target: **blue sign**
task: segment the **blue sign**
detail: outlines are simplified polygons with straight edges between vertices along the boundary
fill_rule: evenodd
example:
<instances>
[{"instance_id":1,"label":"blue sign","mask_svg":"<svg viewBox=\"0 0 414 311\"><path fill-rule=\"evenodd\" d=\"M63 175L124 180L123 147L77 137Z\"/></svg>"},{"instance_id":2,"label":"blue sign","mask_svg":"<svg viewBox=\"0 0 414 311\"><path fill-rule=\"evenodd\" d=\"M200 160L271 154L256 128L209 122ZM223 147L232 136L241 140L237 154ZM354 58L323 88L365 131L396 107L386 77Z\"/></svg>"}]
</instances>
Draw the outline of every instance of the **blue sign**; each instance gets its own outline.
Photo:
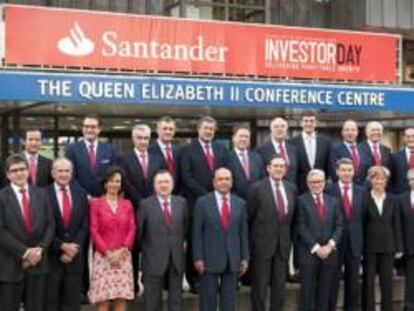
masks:
<instances>
[{"instance_id":1,"label":"blue sign","mask_svg":"<svg viewBox=\"0 0 414 311\"><path fill-rule=\"evenodd\" d=\"M158 76L131 76L79 74L69 74L26 72L14 72L0 71L0 100L21 101L32 101L78 103L125 104L138 105L177 105L200 106L242 107L255 108L289 108L340 110L414 112L414 90L407 88L358 86L305 83L295 83L251 81L162 77Z\"/></svg>"}]
</instances>

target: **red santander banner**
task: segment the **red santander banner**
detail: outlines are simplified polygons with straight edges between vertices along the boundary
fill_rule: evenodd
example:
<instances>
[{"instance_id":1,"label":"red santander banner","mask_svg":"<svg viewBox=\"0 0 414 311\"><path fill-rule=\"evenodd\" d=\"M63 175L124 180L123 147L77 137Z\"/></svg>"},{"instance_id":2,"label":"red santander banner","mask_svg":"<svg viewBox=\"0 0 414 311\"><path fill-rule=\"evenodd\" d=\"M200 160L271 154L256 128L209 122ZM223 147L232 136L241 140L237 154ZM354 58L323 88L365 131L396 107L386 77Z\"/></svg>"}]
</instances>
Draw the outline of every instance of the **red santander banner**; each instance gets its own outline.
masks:
<instances>
[{"instance_id":1,"label":"red santander banner","mask_svg":"<svg viewBox=\"0 0 414 311\"><path fill-rule=\"evenodd\" d=\"M206 74L245 75L268 77L277 77L395 83L397 80L397 72L399 36L383 34L337 31L290 27L235 23L204 21L72 10L25 6L7 5L3 7L5 19L5 65L24 65L133 70Z\"/></svg>"}]
</instances>

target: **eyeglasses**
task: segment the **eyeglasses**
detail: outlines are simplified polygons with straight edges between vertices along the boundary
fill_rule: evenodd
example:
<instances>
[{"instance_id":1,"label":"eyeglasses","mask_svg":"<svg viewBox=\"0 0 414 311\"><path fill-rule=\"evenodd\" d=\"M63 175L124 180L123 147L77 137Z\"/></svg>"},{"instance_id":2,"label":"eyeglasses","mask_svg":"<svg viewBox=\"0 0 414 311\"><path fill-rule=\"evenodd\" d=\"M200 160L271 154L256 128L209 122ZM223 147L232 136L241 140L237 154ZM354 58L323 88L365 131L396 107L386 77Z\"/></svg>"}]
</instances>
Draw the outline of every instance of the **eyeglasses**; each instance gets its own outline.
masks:
<instances>
[{"instance_id":1,"label":"eyeglasses","mask_svg":"<svg viewBox=\"0 0 414 311\"><path fill-rule=\"evenodd\" d=\"M12 173L17 173L27 171L27 168L25 167L21 167L23 168L18 168L10 169L9 172Z\"/></svg>"},{"instance_id":2,"label":"eyeglasses","mask_svg":"<svg viewBox=\"0 0 414 311\"><path fill-rule=\"evenodd\" d=\"M326 181L324 180L315 180L313 181L307 181L311 184L314 184L323 183Z\"/></svg>"}]
</instances>

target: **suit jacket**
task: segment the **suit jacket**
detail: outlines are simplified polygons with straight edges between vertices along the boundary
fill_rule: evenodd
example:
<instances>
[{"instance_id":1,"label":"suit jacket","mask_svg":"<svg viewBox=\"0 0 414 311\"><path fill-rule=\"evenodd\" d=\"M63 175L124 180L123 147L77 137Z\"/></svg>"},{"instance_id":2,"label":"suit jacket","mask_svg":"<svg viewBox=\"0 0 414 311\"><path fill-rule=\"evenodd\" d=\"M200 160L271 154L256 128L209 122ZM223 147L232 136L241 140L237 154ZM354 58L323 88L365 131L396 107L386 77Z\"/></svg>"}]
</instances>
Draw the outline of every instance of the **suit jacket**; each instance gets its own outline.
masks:
<instances>
[{"instance_id":1,"label":"suit jacket","mask_svg":"<svg viewBox=\"0 0 414 311\"><path fill-rule=\"evenodd\" d=\"M248 190L252 184L261 179L266 175L264 166L260 155L254 152L250 151L248 152L249 164L250 179L248 180L246 176L238 155L233 150L229 155L228 168L231 170L233 178L233 186L232 191L240 197L246 200L247 196Z\"/></svg>"},{"instance_id":2,"label":"suit jacket","mask_svg":"<svg viewBox=\"0 0 414 311\"><path fill-rule=\"evenodd\" d=\"M172 144L172 150L174 165L175 169L173 173L174 179L174 188L173 193L176 194L180 194L181 188L181 178L180 174L181 170L181 149L178 145ZM161 159L163 163L163 167L167 168L167 162L163 152L160 147L160 146L157 141L154 141L149 147L148 152L151 154L155 155Z\"/></svg>"},{"instance_id":3,"label":"suit jacket","mask_svg":"<svg viewBox=\"0 0 414 311\"><path fill-rule=\"evenodd\" d=\"M335 183L338 181L338 177L336 173L336 161L342 158L347 158L352 160L352 157L348 148L343 141L332 146L330 151L329 160L329 169L328 174L333 182ZM359 169L355 171L353 180L356 184L360 185L364 183L361 177L361 169L364 165L364 163L361 163L361 151L359 145L357 145L357 150L360 162Z\"/></svg>"},{"instance_id":4,"label":"suit jacket","mask_svg":"<svg viewBox=\"0 0 414 311\"><path fill-rule=\"evenodd\" d=\"M135 240L136 229L134 213L132 205L129 200L119 198L118 203L118 208L116 214L112 211L104 195L100 197L92 199L90 202L90 233L96 250L102 254L104 254L108 251L118 249L122 247L126 247L131 250Z\"/></svg>"},{"instance_id":5,"label":"suit jacket","mask_svg":"<svg viewBox=\"0 0 414 311\"><path fill-rule=\"evenodd\" d=\"M339 244L341 239L343 230L342 215L338 201L334 198L324 193L323 196L324 205L326 210L326 219L324 223L320 222L317 212L315 201L310 192L306 192L298 198L297 217L297 229L299 237L298 246L298 259L301 264L307 263L312 259L311 249L317 244L324 245L329 242L330 239L334 240L337 245Z\"/></svg>"},{"instance_id":6,"label":"suit jacket","mask_svg":"<svg viewBox=\"0 0 414 311\"><path fill-rule=\"evenodd\" d=\"M22 268L22 258L29 247L41 247L43 250L41 261L34 267L27 269L27 273L36 274L46 274L48 271L48 257L47 252L54 235L54 222L52 213L47 196L44 190L29 186L29 191L30 207L32 222L32 231L29 237L27 233L21 209L16 196L10 185L0 190L0 282L19 282L23 280L25 272Z\"/></svg>"},{"instance_id":7,"label":"suit jacket","mask_svg":"<svg viewBox=\"0 0 414 311\"><path fill-rule=\"evenodd\" d=\"M185 256L184 243L188 228L189 219L186 201L182 197L176 196L171 196L171 215L172 221L170 225L165 224L163 216L163 210L157 197L153 195L142 201L137 213L138 225L138 241L142 254L142 270L144 274L160 276L164 275L171 263L178 273L183 273L185 266Z\"/></svg>"},{"instance_id":8,"label":"suit jacket","mask_svg":"<svg viewBox=\"0 0 414 311\"><path fill-rule=\"evenodd\" d=\"M361 142L358 146L358 149L361 150L360 163L361 161L361 172L360 174L361 180L366 181L367 175L369 168L375 165L373 155L371 151L371 149L367 141L363 141L365 142ZM380 144L381 164L389 169L391 169L391 153L390 148L389 148L382 144Z\"/></svg>"},{"instance_id":9,"label":"suit jacket","mask_svg":"<svg viewBox=\"0 0 414 311\"><path fill-rule=\"evenodd\" d=\"M410 195L410 191L408 191L399 196L401 207L401 221L403 237L404 250L404 254L410 256L414 255L414 210L413 211Z\"/></svg>"},{"instance_id":10,"label":"suit jacket","mask_svg":"<svg viewBox=\"0 0 414 311\"><path fill-rule=\"evenodd\" d=\"M90 195L94 197L100 196L103 192L103 189L100 184L99 181L102 177L109 166L114 163L116 155L115 150L111 144L99 142L96 151L96 166L94 170L90 168L88 151L84 140L82 140L69 145L66 151L66 157L72 162L73 166L74 180L76 180L83 189Z\"/></svg>"},{"instance_id":11,"label":"suit jacket","mask_svg":"<svg viewBox=\"0 0 414 311\"><path fill-rule=\"evenodd\" d=\"M156 173L161 170L166 169L163 159L156 155L148 153L148 173L147 178L144 177L143 170L137 156L135 150L132 150L124 154L117 158L116 162L125 170L126 176L125 195L132 203L135 210L138 208L140 200L149 197L153 192L153 180Z\"/></svg>"},{"instance_id":12,"label":"suit jacket","mask_svg":"<svg viewBox=\"0 0 414 311\"><path fill-rule=\"evenodd\" d=\"M288 156L289 162L288 175L287 173L286 179L291 183L296 186L297 184L298 164L299 166L298 159L298 151L296 146L286 141L285 143L287 156ZM272 141L268 141L257 148L257 152L261 155L264 165L267 166L270 161L274 156L278 154L275 149Z\"/></svg>"},{"instance_id":13,"label":"suit jacket","mask_svg":"<svg viewBox=\"0 0 414 311\"><path fill-rule=\"evenodd\" d=\"M49 249L49 259L50 265L58 266L62 265L67 272L81 272L83 269L83 252L85 244L88 239L88 215L89 205L86 193L78 186L74 184L70 184L70 192L72 204L71 215L69 226L66 228L63 223L62 213L59 206L58 195L56 192L54 184L51 184L46 190L48 194L54 218L55 226L55 232L53 241ZM62 243L76 243L79 247L80 251L70 264L62 264L59 259L62 254L61 247Z\"/></svg>"},{"instance_id":14,"label":"suit jacket","mask_svg":"<svg viewBox=\"0 0 414 311\"><path fill-rule=\"evenodd\" d=\"M343 237L349 236L350 246L350 250L345 250L346 252L351 251L354 258L360 258L362 254L363 249L364 225L366 209L366 193L365 188L359 186L355 184L352 184L352 213L350 218L347 217L344 210L342 196L339 184L335 183L328 186L326 190L326 193L337 199L339 203L342 214L343 224ZM342 244L340 242L340 247Z\"/></svg>"},{"instance_id":15,"label":"suit jacket","mask_svg":"<svg viewBox=\"0 0 414 311\"><path fill-rule=\"evenodd\" d=\"M391 167L392 177L391 175L392 183L392 190L394 194L401 194L405 192L410 190L410 188L407 177L407 173L409 169L406 152L407 150L403 149L391 155Z\"/></svg>"},{"instance_id":16,"label":"suit jacket","mask_svg":"<svg viewBox=\"0 0 414 311\"><path fill-rule=\"evenodd\" d=\"M247 207L252 257L257 257L269 259L274 256L278 250L284 259L288 260L291 247L291 234L293 221L295 212L296 188L287 181L283 182L287 197L287 213L283 223L279 222L278 209L273 188L270 181L270 178L266 177L252 186L248 196Z\"/></svg>"},{"instance_id":17,"label":"suit jacket","mask_svg":"<svg viewBox=\"0 0 414 311\"><path fill-rule=\"evenodd\" d=\"M53 161L39 154L38 156L37 165L37 173L35 186L38 187L46 187L52 183L53 183L53 179L51 174L52 166ZM31 178L29 176L29 183L32 184ZM25 158L28 162L29 164L29 159Z\"/></svg>"},{"instance_id":18,"label":"suit jacket","mask_svg":"<svg viewBox=\"0 0 414 311\"><path fill-rule=\"evenodd\" d=\"M8 185L8 181L6 175L3 163L5 162L1 159L0 160L0 189L1 189Z\"/></svg>"},{"instance_id":19,"label":"suit jacket","mask_svg":"<svg viewBox=\"0 0 414 311\"><path fill-rule=\"evenodd\" d=\"M184 148L181 160L181 166L182 180L185 192L190 204L194 203L197 198L204 195L213 190L212 180L215 172L210 171L204 151L198 139L194 139L191 143ZM226 167L228 163L228 151L224 146L216 142L212 142L212 148L214 156L214 165L215 169L222 167Z\"/></svg>"},{"instance_id":20,"label":"suit jacket","mask_svg":"<svg viewBox=\"0 0 414 311\"><path fill-rule=\"evenodd\" d=\"M230 224L226 233L221 225L221 217L218 208L214 192L212 192L199 198L196 203L194 212L193 229L193 261L204 260L205 268L207 273L221 273L225 272L228 265L231 272L238 272L240 267L241 260L249 260L249 254L247 215L245 208L245 201L235 195L231 194L230 201Z\"/></svg>"},{"instance_id":21,"label":"suit jacket","mask_svg":"<svg viewBox=\"0 0 414 311\"><path fill-rule=\"evenodd\" d=\"M316 135L316 151L314 167L310 166L307 155L303 139L302 134L300 134L289 141L297 148L298 162L298 189L300 194L308 190L306 182L307 175L310 170L314 168L323 170L328 176L329 167L329 163L330 141L325 136L321 135Z\"/></svg>"},{"instance_id":22,"label":"suit jacket","mask_svg":"<svg viewBox=\"0 0 414 311\"><path fill-rule=\"evenodd\" d=\"M387 193L386 198L383 204L383 211L381 216L375 202L370 194L367 195L367 212L365 220L365 252L369 254L376 253L392 254L403 251L403 244L400 214L400 204L397 196Z\"/></svg>"}]
</instances>

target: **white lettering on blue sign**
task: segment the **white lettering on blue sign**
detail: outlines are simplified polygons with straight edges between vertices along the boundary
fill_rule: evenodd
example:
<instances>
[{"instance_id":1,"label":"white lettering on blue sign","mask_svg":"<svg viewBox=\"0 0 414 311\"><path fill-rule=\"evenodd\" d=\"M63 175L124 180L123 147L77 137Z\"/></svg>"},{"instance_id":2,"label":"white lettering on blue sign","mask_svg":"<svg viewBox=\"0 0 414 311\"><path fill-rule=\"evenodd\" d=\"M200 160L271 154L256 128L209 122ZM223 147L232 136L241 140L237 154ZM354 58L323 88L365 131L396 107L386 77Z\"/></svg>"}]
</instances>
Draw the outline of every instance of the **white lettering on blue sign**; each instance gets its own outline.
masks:
<instances>
[{"instance_id":1,"label":"white lettering on blue sign","mask_svg":"<svg viewBox=\"0 0 414 311\"><path fill-rule=\"evenodd\" d=\"M39 84L40 88L40 92L41 96L51 96L68 97L72 96L72 91L71 89L72 85L72 81L68 80L58 80L42 79L38 79L37 82Z\"/></svg>"},{"instance_id":2,"label":"white lettering on blue sign","mask_svg":"<svg viewBox=\"0 0 414 311\"><path fill-rule=\"evenodd\" d=\"M354 91L342 91L338 93L337 98L339 104L345 106L372 106L385 107L385 96L383 92L374 92L362 91L358 92Z\"/></svg>"},{"instance_id":3,"label":"white lettering on blue sign","mask_svg":"<svg viewBox=\"0 0 414 311\"><path fill-rule=\"evenodd\" d=\"M157 84L149 83L142 83L141 92L142 90L142 100L168 100L195 101L222 101L224 98L224 88L221 86L206 85L202 85L167 83L161 83Z\"/></svg>"},{"instance_id":4,"label":"white lettering on blue sign","mask_svg":"<svg viewBox=\"0 0 414 311\"><path fill-rule=\"evenodd\" d=\"M132 83L113 81L91 81L81 81L78 88L79 94L82 97L90 100L102 98L103 99L133 99L135 96L135 85Z\"/></svg>"}]
</instances>

